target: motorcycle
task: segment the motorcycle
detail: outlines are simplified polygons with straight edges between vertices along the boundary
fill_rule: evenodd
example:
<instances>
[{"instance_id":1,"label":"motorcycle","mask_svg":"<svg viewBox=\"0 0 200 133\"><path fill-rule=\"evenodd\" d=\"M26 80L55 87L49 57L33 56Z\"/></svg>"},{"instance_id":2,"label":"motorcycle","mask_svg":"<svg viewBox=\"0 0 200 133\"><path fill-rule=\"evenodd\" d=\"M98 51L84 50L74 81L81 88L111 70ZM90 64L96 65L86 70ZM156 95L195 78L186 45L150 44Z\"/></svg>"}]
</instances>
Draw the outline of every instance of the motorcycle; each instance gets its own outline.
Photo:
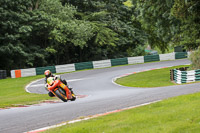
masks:
<instances>
[{"instance_id":1,"label":"motorcycle","mask_svg":"<svg viewBox=\"0 0 200 133\"><path fill-rule=\"evenodd\" d=\"M76 100L76 96L75 95L68 87L68 86L61 82L60 78L56 77L51 77L47 78L47 87L49 91L53 93L53 94L64 102L67 102L69 100L74 101Z\"/></svg>"}]
</instances>

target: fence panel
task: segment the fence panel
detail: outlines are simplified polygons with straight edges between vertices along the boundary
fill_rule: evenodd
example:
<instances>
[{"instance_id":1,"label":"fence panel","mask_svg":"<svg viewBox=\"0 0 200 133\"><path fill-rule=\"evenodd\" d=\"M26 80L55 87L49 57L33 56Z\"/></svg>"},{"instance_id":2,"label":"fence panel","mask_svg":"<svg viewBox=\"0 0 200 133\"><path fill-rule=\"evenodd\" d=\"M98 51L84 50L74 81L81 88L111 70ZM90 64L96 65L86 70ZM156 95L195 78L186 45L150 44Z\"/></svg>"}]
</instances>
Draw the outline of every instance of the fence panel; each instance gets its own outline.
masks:
<instances>
[{"instance_id":1,"label":"fence panel","mask_svg":"<svg viewBox=\"0 0 200 133\"><path fill-rule=\"evenodd\" d=\"M35 76L36 74L36 69L34 68L30 68L28 69L21 69L21 76L24 77L31 76Z\"/></svg>"},{"instance_id":2,"label":"fence panel","mask_svg":"<svg viewBox=\"0 0 200 133\"><path fill-rule=\"evenodd\" d=\"M189 57L188 56L187 52L176 52L175 55L175 59L181 59Z\"/></svg>"},{"instance_id":3,"label":"fence panel","mask_svg":"<svg viewBox=\"0 0 200 133\"><path fill-rule=\"evenodd\" d=\"M6 79L7 75L6 70L0 70L0 79Z\"/></svg>"},{"instance_id":4,"label":"fence panel","mask_svg":"<svg viewBox=\"0 0 200 133\"><path fill-rule=\"evenodd\" d=\"M73 64L66 64L64 65L59 65L55 66L56 68L56 73L70 72L75 71L75 65Z\"/></svg>"},{"instance_id":5,"label":"fence panel","mask_svg":"<svg viewBox=\"0 0 200 133\"><path fill-rule=\"evenodd\" d=\"M149 62L156 61L160 61L159 55L146 55L148 56L144 56L144 62Z\"/></svg>"},{"instance_id":6,"label":"fence panel","mask_svg":"<svg viewBox=\"0 0 200 133\"><path fill-rule=\"evenodd\" d=\"M128 57L128 64L135 64L140 63L144 63L144 56L139 56L137 57Z\"/></svg>"},{"instance_id":7,"label":"fence panel","mask_svg":"<svg viewBox=\"0 0 200 133\"><path fill-rule=\"evenodd\" d=\"M116 59L111 59L111 64L112 66L123 65L128 64L128 58L118 58Z\"/></svg>"},{"instance_id":8,"label":"fence panel","mask_svg":"<svg viewBox=\"0 0 200 133\"><path fill-rule=\"evenodd\" d=\"M102 60L98 61L93 61L93 64L94 68L100 68L111 67L111 61L109 60Z\"/></svg>"},{"instance_id":9,"label":"fence panel","mask_svg":"<svg viewBox=\"0 0 200 133\"><path fill-rule=\"evenodd\" d=\"M160 60L160 61L167 60L175 60L175 53L170 53L168 54L159 54Z\"/></svg>"},{"instance_id":10,"label":"fence panel","mask_svg":"<svg viewBox=\"0 0 200 133\"><path fill-rule=\"evenodd\" d=\"M45 70L49 70L53 73L57 73L56 72L55 66L49 66L45 67L37 67L36 70L36 75L40 75L44 74Z\"/></svg>"},{"instance_id":11,"label":"fence panel","mask_svg":"<svg viewBox=\"0 0 200 133\"><path fill-rule=\"evenodd\" d=\"M82 62L80 63L75 63L75 69L78 70L91 69L95 68L93 67L93 63L91 62Z\"/></svg>"}]
</instances>

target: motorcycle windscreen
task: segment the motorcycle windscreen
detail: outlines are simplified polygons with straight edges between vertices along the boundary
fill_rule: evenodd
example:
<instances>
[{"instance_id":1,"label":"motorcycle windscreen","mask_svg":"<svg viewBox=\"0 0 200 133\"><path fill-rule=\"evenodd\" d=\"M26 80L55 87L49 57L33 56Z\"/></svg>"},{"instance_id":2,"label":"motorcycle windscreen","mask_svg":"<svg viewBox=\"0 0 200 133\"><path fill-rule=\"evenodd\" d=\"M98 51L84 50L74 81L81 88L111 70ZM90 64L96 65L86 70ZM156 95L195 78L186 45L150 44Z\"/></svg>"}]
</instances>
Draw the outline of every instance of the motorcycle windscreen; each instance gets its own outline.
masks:
<instances>
[{"instance_id":1,"label":"motorcycle windscreen","mask_svg":"<svg viewBox=\"0 0 200 133\"><path fill-rule=\"evenodd\" d=\"M53 77L49 77L48 79L47 77L47 82L50 86L51 85L54 83L54 78Z\"/></svg>"}]
</instances>

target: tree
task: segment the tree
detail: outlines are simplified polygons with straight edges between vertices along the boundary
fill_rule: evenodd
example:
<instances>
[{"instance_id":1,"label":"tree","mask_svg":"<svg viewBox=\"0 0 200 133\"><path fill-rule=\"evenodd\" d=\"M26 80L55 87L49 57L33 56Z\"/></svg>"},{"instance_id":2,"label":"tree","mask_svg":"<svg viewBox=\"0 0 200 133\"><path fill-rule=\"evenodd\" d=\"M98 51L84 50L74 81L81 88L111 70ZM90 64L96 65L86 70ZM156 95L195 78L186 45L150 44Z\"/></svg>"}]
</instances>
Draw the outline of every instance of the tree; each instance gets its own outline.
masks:
<instances>
[{"instance_id":1,"label":"tree","mask_svg":"<svg viewBox=\"0 0 200 133\"><path fill-rule=\"evenodd\" d=\"M200 69L200 55L199 57L200 53L200 46L195 52L194 50L190 56L190 59L192 63L190 67L191 67L191 69L195 70L196 69Z\"/></svg>"},{"instance_id":2,"label":"tree","mask_svg":"<svg viewBox=\"0 0 200 133\"><path fill-rule=\"evenodd\" d=\"M152 46L153 47L157 47L161 49L162 51L163 52L168 49L168 44L169 46L170 42L175 41L174 38L175 35L179 33L179 31L180 21L175 18L175 17L171 15L171 7L172 9L174 3L173 0L148 0L149 1L141 0L132 0L133 4L134 2L136 6L137 5L138 16L137 17L141 23L143 25L142 26L148 35L148 44Z\"/></svg>"},{"instance_id":3,"label":"tree","mask_svg":"<svg viewBox=\"0 0 200 133\"><path fill-rule=\"evenodd\" d=\"M93 36L92 27L90 23L74 18L76 11L75 7L67 5L63 6L62 5L59 0L32 0L26 1L22 0L13 2L4 0L0 2L1 5L0 10L1 17L0 28L1 28L0 35L0 61L5 63L0 65L1 69L13 69L31 67L35 67L49 65L53 65L63 63L69 63L75 61L70 56L74 56L73 46L82 47L87 46L87 41ZM73 48L71 53L69 48Z\"/></svg>"},{"instance_id":4,"label":"tree","mask_svg":"<svg viewBox=\"0 0 200 133\"><path fill-rule=\"evenodd\" d=\"M31 18L30 13L31 12L27 9L31 6L31 1L23 0L13 1L1 0L0 3L0 20L1 18L0 25L0 63L0 68L3 69L19 68L23 68L24 64L26 64L26 60L28 57L28 53L24 50L25 48L22 39L28 35L32 29L32 27L26 25L30 19Z\"/></svg>"},{"instance_id":5,"label":"tree","mask_svg":"<svg viewBox=\"0 0 200 133\"><path fill-rule=\"evenodd\" d=\"M181 25L180 28L181 30L177 37L180 42L181 45L185 45L188 49L194 49L198 48L199 45L200 47L200 23L200 19L199 15L200 11L200 2L197 0L184 0L186 1L178 0L173 0L175 1L172 9L171 10L171 14L181 21Z\"/></svg>"},{"instance_id":6,"label":"tree","mask_svg":"<svg viewBox=\"0 0 200 133\"><path fill-rule=\"evenodd\" d=\"M98 50L100 55L101 56L105 58L112 58L128 56L127 48L128 49L133 51L137 46L145 44L143 42L144 35L140 25L138 21L133 21L132 16L132 11L133 9L124 5L125 0L87 0L83 1L79 0L75 1L71 0L64 0L61 2L71 4L77 7L78 12L76 16L79 19L89 21L93 24L95 36L90 40L89 39L88 44L96 44L95 47L99 49L105 49L103 50ZM104 54L107 53L106 55Z\"/></svg>"},{"instance_id":7,"label":"tree","mask_svg":"<svg viewBox=\"0 0 200 133\"><path fill-rule=\"evenodd\" d=\"M87 42L90 38L94 36L93 32L93 28L91 24L87 21L85 21L79 20L74 17L74 15L76 11L75 7L68 5L69 4L62 5L60 1L58 0L43 0L39 9L39 10L45 13L48 17L49 18L51 18L49 24L51 25L52 29L49 33L49 43L46 49L46 51L50 53L51 57L53 54L54 58L54 64L66 63L70 63L72 61L68 62L70 58L71 53L73 58L74 53L70 52L72 51L76 53L75 49L71 47L80 47L80 50L81 49L88 46ZM76 61L76 59L73 60ZM68 53L67 55L65 54Z\"/></svg>"},{"instance_id":8,"label":"tree","mask_svg":"<svg viewBox=\"0 0 200 133\"><path fill-rule=\"evenodd\" d=\"M2 0L0 3L0 19L2 20L0 23L0 61L5 63L0 64L1 69L6 69L8 70L22 68L61 64L104 59L111 58L115 58L127 56L139 55L143 54L145 35L142 29L140 22L138 21L133 13L135 12L135 7L124 5L125 0L79 0L75 1L69 0L25 0L12 1Z\"/></svg>"}]
</instances>

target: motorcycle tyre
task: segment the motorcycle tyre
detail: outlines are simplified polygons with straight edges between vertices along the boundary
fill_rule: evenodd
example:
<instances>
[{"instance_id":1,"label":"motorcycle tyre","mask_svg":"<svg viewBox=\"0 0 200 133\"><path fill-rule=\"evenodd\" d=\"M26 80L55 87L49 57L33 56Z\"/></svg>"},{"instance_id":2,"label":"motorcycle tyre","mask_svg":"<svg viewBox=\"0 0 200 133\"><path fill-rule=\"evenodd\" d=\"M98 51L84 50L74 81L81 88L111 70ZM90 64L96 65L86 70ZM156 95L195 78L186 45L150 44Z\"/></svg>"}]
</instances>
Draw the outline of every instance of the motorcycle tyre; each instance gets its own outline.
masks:
<instances>
[{"instance_id":1,"label":"motorcycle tyre","mask_svg":"<svg viewBox=\"0 0 200 133\"><path fill-rule=\"evenodd\" d=\"M67 99L65 99L65 95L64 97L60 92L58 88L54 93L56 94L56 96L64 102L67 102Z\"/></svg>"}]
</instances>

